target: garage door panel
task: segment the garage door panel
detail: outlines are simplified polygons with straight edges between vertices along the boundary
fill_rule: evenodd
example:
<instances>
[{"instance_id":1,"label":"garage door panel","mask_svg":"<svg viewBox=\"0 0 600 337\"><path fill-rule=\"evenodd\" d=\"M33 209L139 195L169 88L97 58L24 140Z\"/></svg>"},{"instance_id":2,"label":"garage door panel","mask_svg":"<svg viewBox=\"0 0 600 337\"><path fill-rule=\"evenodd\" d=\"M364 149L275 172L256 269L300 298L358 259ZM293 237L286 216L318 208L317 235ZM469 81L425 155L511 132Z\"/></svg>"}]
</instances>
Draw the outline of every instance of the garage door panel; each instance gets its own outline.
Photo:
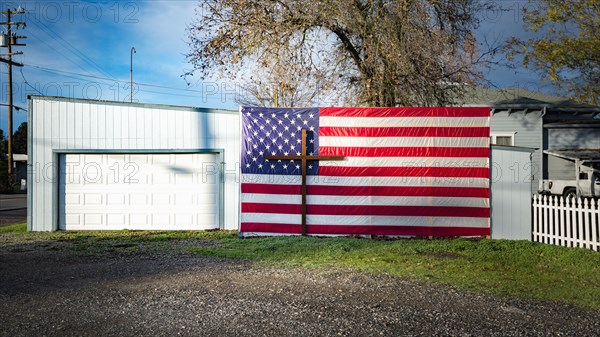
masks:
<instances>
[{"instance_id":1,"label":"garage door panel","mask_svg":"<svg viewBox=\"0 0 600 337\"><path fill-rule=\"evenodd\" d=\"M111 213L107 215L108 222L107 220L108 227L112 227L116 226L119 227L123 227L127 225L126 221L125 220L127 216L126 214L122 213L121 214L115 213Z\"/></svg>"},{"instance_id":2,"label":"garage door panel","mask_svg":"<svg viewBox=\"0 0 600 337\"><path fill-rule=\"evenodd\" d=\"M80 194L76 193L76 194L71 193L65 195L65 203L68 205L80 205L81 203L81 201Z\"/></svg>"},{"instance_id":3,"label":"garage door panel","mask_svg":"<svg viewBox=\"0 0 600 337\"><path fill-rule=\"evenodd\" d=\"M152 195L152 205L157 206L167 206L171 204L171 195L169 194L165 194L157 193Z\"/></svg>"},{"instance_id":4,"label":"garage door panel","mask_svg":"<svg viewBox=\"0 0 600 337\"><path fill-rule=\"evenodd\" d=\"M182 185L193 184L194 182L194 178L193 174L189 173L184 173L182 174L175 174L175 184Z\"/></svg>"},{"instance_id":5,"label":"garage door panel","mask_svg":"<svg viewBox=\"0 0 600 337\"><path fill-rule=\"evenodd\" d=\"M155 227L161 227L166 225L167 227L171 222L171 214L165 214L155 213L151 215L152 219L151 224Z\"/></svg>"},{"instance_id":6,"label":"garage door panel","mask_svg":"<svg viewBox=\"0 0 600 337\"><path fill-rule=\"evenodd\" d=\"M175 215L175 221L180 224L185 225L192 225L194 222L194 214L188 213L190 214L184 214L180 213Z\"/></svg>"},{"instance_id":7,"label":"garage door panel","mask_svg":"<svg viewBox=\"0 0 600 337\"><path fill-rule=\"evenodd\" d=\"M125 205L126 203L126 195L124 194L119 193L119 194L108 193L107 196L107 204L110 205Z\"/></svg>"},{"instance_id":8,"label":"garage door panel","mask_svg":"<svg viewBox=\"0 0 600 337\"><path fill-rule=\"evenodd\" d=\"M149 199L148 195L144 194L133 194L133 193L129 195L129 204L133 206L146 205L148 205L148 201Z\"/></svg>"},{"instance_id":9,"label":"garage door panel","mask_svg":"<svg viewBox=\"0 0 600 337\"><path fill-rule=\"evenodd\" d=\"M83 219L84 224L92 225L93 226L100 226L104 224L104 218L103 214L99 214L89 213L88 214L84 214Z\"/></svg>"},{"instance_id":10,"label":"garage door panel","mask_svg":"<svg viewBox=\"0 0 600 337\"><path fill-rule=\"evenodd\" d=\"M82 222L79 214L70 214L66 216L66 223L69 225L78 225Z\"/></svg>"},{"instance_id":11,"label":"garage door panel","mask_svg":"<svg viewBox=\"0 0 600 337\"><path fill-rule=\"evenodd\" d=\"M130 214L130 219L129 221L132 226L136 226L151 225L151 224L148 220L148 218L147 214Z\"/></svg>"},{"instance_id":12,"label":"garage door panel","mask_svg":"<svg viewBox=\"0 0 600 337\"><path fill-rule=\"evenodd\" d=\"M152 176L152 180L151 180L153 184L161 184L170 185L171 183L171 175L169 174L159 174L161 175L156 175Z\"/></svg>"},{"instance_id":13,"label":"garage door panel","mask_svg":"<svg viewBox=\"0 0 600 337\"><path fill-rule=\"evenodd\" d=\"M84 202L86 206L104 205L103 204L103 195L98 193L88 193L84 194Z\"/></svg>"},{"instance_id":14,"label":"garage door panel","mask_svg":"<svg viewBox=\"0 0 600 337\"><path fill-rule=\"evenodd\" d=\"M219 163L217 154L136 154L132 155L108 154L66 154L61 157L59 196L59 228L64 229L167 229L207 229L219 227L219 180L204 176L199 163L212 162L213 167ZM125 183L128 174L137 180L135 183Z\"/></svg>"}]
</instances>

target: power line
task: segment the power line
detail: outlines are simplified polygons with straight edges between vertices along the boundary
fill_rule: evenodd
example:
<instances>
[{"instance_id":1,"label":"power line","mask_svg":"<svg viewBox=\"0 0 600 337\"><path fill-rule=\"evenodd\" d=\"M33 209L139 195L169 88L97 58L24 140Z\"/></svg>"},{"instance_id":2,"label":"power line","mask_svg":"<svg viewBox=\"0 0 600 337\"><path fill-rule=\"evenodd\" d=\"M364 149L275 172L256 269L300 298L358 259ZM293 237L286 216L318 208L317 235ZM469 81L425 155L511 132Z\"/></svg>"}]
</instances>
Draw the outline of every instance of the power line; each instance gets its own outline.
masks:
<instances>
[{"instance_id":1,"label":"power line","mask_svg":"<svg viewBox=\"0 0 600 337\"><path fill-rule=\"evenodd\" d=\"M61 73L86 77L102 80L114 80L104 77L96 76L61 70L49 68L31 64L24 64L27 66L37 69L45 71L57 73ZM137 85L152 87L167 89L174 90L189 92L204 93L203 91L199 90L189 89L185 89L167 86L152 84L148 83L136 82ZM124 80L115 80L113 81L128 83L128 81Z\"/></svg>"},{"instance_id":2,"label":"power line","mask_svg":"<svg viewBox=\"0 0 600 337\"><path fill-rule=\"evenodd\" d=\"M90 58L80 51L70 43L61 36L55 32L49 27L39 20L34 17L32 23L50 35L50 37L70 50L75 53L78 57L101 73L105 76L114 79L112 75L106 71Z\"/></svg>"},{"instance_id":3,"label":"power line","mask_svg":"<svg viewBox=\"0 0 600 337\"><path fill-rule=\"evenodd\" d=\"M103 77L56 69L49 68L31 64L24 64L31 68L43 71L62 75L63 76L79 80L82 80L81 76L82 77L95 79L104 82L103 84L108 86L112 85L116 82L123 83L129 83L125 80L119 80ZM196 93L203 94L205 91L190 89L184 89L173 87L159 85L147 83L136 82L138 86L153 87L191 93ZM188 97L195 98L199 97L196 95L190 95L171 93L141 89L138 90L142 92L172 96ZM212 97L208 96L203 99L221 99L217 97ZM111 81L111 83L107 83L106 81Z\"/></svg>"},{"instance_id":4,"label":"power line","mask_svg":"<svg viewBox=\"0 0 600 337\"><path fill-rule=\"evenodd\" d=\"M37 35L30 32L30 33L33 37L41 42L47 46L55 52L60 55L65 59L67 60L84 71L89 71L81 65L74 61L69 57L58 50L46 41L46 40L39 37Z\"/></svg>"},{"instance_id":5,"label":"power line","mask_svg":"<svg viewBox=\"0 0 600 337\"><path fill-rule=\"evenodd\" d=\"M18 111L23 111L27 112L27 110L18 106L14 105L12 106ZM8 107L9 105L10 104L0 103L0 106L4 106Z\"/></svg>"},{"instance_id":6,"label":"power line","mask_svg":"<svg viewBox=\"0 0 600 337\"><path fill-rule=\"evenodd\" d=\"M43 95L39 90L30 84L29 83L25 77L21 66L20 71L21 75L25 84L27 85L41 95Z\"/></svg>"}]
</instances>

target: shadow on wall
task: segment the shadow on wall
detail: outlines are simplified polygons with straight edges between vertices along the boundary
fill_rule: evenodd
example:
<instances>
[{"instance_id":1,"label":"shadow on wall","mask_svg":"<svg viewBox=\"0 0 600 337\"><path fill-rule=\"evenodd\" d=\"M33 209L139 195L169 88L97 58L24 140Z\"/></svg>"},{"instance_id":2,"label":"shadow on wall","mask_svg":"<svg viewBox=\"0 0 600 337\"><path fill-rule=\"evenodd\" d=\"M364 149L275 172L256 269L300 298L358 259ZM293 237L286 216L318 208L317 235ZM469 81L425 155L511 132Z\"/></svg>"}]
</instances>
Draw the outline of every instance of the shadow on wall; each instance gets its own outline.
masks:
<instances>
[{"instance_id":1,"label":"shadow on wall","mask_svg":"<svg viewBox=\"0 0 600 337\"><path fill-rule=\"evenodd\" d=\"M175 130L177 134L177 137L185 137L189 134L191 139L183 139L183 144L189 144L188 146L178 147L177 150L190 150L192 151L212 149L216 148L215 136L216 134L214 129L217 122L215 114L204 109L196 109L196 111L181 111L182 114L191 114L191 121L190 125L182 125L182 130ZM184 166L172 165L168 168L175 174L190 175L196 173L196 170L203 170L203 167L195 167L194 169Z\"/></svg>"}]
</instances>

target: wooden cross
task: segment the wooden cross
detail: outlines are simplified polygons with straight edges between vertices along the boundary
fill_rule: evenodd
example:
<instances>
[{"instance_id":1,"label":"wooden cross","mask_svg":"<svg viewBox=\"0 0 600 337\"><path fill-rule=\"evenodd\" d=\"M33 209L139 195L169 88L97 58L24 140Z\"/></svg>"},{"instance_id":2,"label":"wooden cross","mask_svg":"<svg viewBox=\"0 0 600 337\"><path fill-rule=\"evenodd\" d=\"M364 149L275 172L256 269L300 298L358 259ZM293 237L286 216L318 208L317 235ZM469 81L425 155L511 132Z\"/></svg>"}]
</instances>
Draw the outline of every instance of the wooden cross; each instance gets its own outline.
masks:
<instances>
[{"instance_id":1,"label":"wooden cross","mask_svg":"<svg viewBox=\"0 0 600 337\"><path fill-rule=\"evenodd\" d=\"M307 175L307 161L313 161L326 160L330 161L335 160L343 160L344 156L329 156L307 155L307 132L305 128L302 128L301 141L302 148L301 155L289 155L291 156L279 155L265 156L265 159L270 160L301 160L301 169L302 181L301 183L302 203L301 207L302 211L302 225L301 230L303 235L307 235L306 224L307 204L306 200L307 192L307 185L306 181Z\"/></svg>"}]
</instances>

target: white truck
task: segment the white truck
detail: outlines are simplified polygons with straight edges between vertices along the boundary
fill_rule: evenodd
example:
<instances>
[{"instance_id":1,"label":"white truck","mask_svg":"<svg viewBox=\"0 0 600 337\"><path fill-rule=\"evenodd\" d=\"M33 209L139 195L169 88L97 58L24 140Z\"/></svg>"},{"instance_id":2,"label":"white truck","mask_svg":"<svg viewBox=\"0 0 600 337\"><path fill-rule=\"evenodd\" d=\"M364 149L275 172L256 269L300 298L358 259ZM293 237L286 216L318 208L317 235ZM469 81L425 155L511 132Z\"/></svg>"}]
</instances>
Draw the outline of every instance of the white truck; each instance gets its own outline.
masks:
<instances>
[{"instance_id":1,"label":"white truck","mask_svg":"<svg viewBox=\"0 0 600 337\"><path fill-rule=\"evenodd\" d=\"M566 198L577 198L577 186L579 186L579 192L581 197L593 197L597 198L600 197L600 171L592 168L585 167L581 167L581 170L579 174L579 184L577 184L577 180L540 180L539 185L538 192L542 194L561 195Z\"/></svg>"}]
</instances>

